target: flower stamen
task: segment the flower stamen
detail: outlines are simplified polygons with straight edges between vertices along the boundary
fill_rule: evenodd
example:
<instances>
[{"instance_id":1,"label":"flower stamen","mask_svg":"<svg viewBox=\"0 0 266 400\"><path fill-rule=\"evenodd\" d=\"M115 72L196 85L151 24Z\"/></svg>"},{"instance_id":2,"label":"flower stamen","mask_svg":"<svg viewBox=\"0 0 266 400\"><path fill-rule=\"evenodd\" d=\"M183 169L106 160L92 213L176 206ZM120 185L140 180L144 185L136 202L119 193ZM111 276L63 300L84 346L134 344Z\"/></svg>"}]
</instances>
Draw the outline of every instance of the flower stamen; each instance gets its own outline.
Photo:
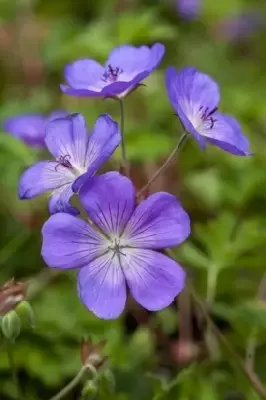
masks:
<instances>
[{"instance_id":1,"label":"flower stamen","mask_svg":"<svg viewBox=\"0 0 266 400\"><path fill-rule=\"evenodd\" d=\"M125 256L126 254L121 251L121 248L125 247L121 245L120 244L119 238L114 238L114 239L111 244L108 248L109 249L113 251L113 258L116 254Z\"/></svg>"},{"instance_id":2,"label":"flower stamen","mask_svg":"<svg viewBox=\"0 0 266 400\"><path fill-rule=\"evenodd\" d=\"M216 112L218 108L216 107L212 109L209 112L209 107L204 108L202 105L199 109L201 112L201 120L204 122L209 122L210 124L209 129L213 129L215 122L218 121L211 116Z\"/></svg>"},{"instance_id":3,"label":"flower stamen","mask_svg":"<svg viewBox=\"0 0 266 400\"><path fill-rule=\"evenodd\" d=\"M102 77L102 80L105 82L116 82L118 78L119 74L120 74L124 71L118 67L113 67L109 64L107 69L104 73Z\"/></svg>"},{"instance_id":4,"label":"flower stamen","mask_svg":"<svg viewBox=\"0 0 266 400\"><path fill-rule=\"evenodd\" d=\"M60 165L61 165L67 168L73 168L72 164L70 162L71 156L68 154L67 154L63 156L62 155L59 157L59 161L55 168L56 172L58 167Z\"/></svg>"}]
</instances>

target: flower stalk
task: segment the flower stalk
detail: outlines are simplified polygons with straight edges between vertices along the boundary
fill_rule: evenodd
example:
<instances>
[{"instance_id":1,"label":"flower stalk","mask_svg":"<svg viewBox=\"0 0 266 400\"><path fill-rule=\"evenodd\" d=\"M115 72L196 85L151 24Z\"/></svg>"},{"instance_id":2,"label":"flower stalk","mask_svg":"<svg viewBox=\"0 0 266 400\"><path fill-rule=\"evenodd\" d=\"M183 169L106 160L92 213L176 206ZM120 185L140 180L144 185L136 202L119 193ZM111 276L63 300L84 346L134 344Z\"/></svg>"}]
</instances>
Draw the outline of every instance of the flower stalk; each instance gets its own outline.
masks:
<instances>
[{"instance_id":1,"label":"flower stalk","mask_svg":"<svg viewBox=\"0 0 266 400\"><path fill-rule=\"evenodd\" d=\"M154 181L170 166L177 154L180 150L183 144L186 140L187 139L189 134L186 132L184 132L177 144L169 156L166 160L162 165L154 174L149 180L145 186L138 192L137 197L139 198L142 194L146 192Z\"/></svg>"},{"instance_id":2,"label":"flower stalk","mask_svg":"<svg viewBox=\"0 0 266 400\"><path fill-rule=\"evenodd\" d=\"M118 99L118 100L120 108L120 123L121 143L121 149L122 153L121 164L121 168L122 170L125 174L127 177L129 174L129 167L127 159L126 150L125 138L124 123L125 120L124 115L124 102L122 98Z\"/></svg>"},{"instance_id":3,"label":"flower stalk","mask_svg":"<svg viewBox=\"0 0 266 400\"><path fill-rule=\"evenodd\" d=\"M92 371L93 377L92 381L94 380L96 375L97 375L97 372L95 368L92 364L87 364L82 367L74 378L58 393L49 400L58 400L62 399L74 389L82 380L85 376L88 371Z\"/></svg>"}]
</instances>

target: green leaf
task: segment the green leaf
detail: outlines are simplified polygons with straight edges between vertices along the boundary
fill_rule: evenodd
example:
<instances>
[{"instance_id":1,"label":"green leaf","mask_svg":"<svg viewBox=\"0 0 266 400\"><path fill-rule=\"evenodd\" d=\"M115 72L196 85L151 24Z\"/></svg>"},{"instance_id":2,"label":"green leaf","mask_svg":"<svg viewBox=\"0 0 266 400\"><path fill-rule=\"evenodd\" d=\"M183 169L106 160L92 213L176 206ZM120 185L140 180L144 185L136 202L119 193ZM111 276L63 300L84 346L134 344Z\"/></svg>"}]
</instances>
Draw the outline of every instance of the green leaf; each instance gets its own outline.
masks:
<instances>
[{"instance_id":1,"label":"green leaf","mask_svg":"<svg viewBox=\"0 0 266 400\"><path fill-rule=\"evenodd\" d=\"M207 256L206 254L205 254L198 248L193 244L192 243L187 241L182 245L178 251L178 259L180 258L185 263L192 267L203 269L207 269L210 263L210 261Z\"/></svg>"}]
</instances>

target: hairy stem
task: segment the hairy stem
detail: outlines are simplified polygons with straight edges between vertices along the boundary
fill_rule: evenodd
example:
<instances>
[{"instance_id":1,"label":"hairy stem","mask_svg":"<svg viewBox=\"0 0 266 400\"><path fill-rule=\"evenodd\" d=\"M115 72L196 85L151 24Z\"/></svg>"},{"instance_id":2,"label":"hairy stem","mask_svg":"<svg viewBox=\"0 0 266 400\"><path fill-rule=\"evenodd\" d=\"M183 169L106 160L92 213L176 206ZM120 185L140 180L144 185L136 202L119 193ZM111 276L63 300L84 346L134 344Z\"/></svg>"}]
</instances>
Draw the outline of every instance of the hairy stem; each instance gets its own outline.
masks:
<instances>
[{"instance_id":1,"label":"hairy stem","mask_svg":"<svg viewBox=\"0 0 266 400\"><path fill-rule=\"evenodd\" d=\"M174 159L176 155L181 148L182 144L184 143L188 136L188 134L186 131L181 137L177 144L169 156L166 160L162 165L154 174L149 180L145 186L138 192L137 197L141 196L150 186L159 176L161 174L167 169Z\"/></svg>"},{"instance_id":2,"label":"hairy stem","mask_svg":"<svg viewBox=\"0 0 266 400\"><path fill-rule=\"evenodd\" d=\"M89 364L86 364L81 368L77 374L73 379L73 380L68 383L62 390L50 399L51 400L59 400L63 398L73 390L81 381L85 375L88 370L89 370L93 373L94 377L96 374L96 370L93 365Z\"/></svg>"}]
</instances>

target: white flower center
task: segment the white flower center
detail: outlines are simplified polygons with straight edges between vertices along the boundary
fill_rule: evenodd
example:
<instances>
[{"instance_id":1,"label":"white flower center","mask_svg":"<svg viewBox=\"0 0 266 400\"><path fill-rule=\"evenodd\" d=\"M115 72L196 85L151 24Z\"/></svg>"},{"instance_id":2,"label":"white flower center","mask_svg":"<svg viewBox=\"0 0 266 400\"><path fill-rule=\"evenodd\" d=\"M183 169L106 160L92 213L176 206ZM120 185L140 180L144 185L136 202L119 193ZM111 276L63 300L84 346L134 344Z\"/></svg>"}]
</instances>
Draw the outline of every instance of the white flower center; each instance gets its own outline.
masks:
<instances>
[{"instance_id":1,"label":"white flower center","mask_svg":"<svg viewBox=\"0 0 266 400\"><path fill-rule=\"evenodd\" d=\"M114 254L118 254L125 255L125 249L130 247L128 241L126 240L121 236L112 236L114 237L109 237L108 242L108 249L112 251Z\"/></svg>"},{"instance_id":2,"label":"white flower center","mask_svg":"<svg viewBox=\"0 0 266 400\"><path fill-rule=\"evenodd\" d=\"M119 76L123 71L121 68L117 67L115 67L109 64L107 68L102 77L102 80L107 83L112 83L117 81Z\"/></svg>"},{"instance_id":3,"label":"white flower center","mask_svg":"<svg viewBox=\"0 0 266 400\"><path fill-rule=\"evenodd\" d=\"M72 160L71 161L71 156L68 154L64 155L61 155L57 161L58 161L58 166L57 164L56 169L61 166L62 166L68 169L71 174L73 174L73 178L77 179L76 178L85 173L86 173L87 169L84 167L79 166L81 165L74 164Z\"/></svg>"},{"instance_id":4,"label":"white flower center","mask_svg":"<svg viewBox=\"0 0 266 400\"><path fill-rule=\"evenodd\" d=\"M185 100L181 101L180 103L187 117L195 129L195 130L199 131L202 129L212 129L216 123L215 114L217 110L217 107L213 108L206 107L199 104L195 104L185 99Z\"/></svg>"},{"instance_id":5,"label":"white flower center","mask_svg":"<svg viewBox=\"0 0 266 400\"><path fill-rule=\"evenodd\" d=\"M217 110L217 108L209 109L211 108L200 106L197 113L192 114L188 116L192 124L197 131L198 131L202 128L211 129L214 127L216 121L215 117L215 113Z\"/></svg>"},{"instance_id":6,"label":"white flower center","mask_svg":"<svg viewBox=\"0 0 266 400\"><path fill-rule=\"evenodd\" d=\"M110 239L108 248L111 250L115 251L115 252L119 251L120 247L120 242L119 237L115 237L115 238Z\"/></svg>"}]
</instances>

